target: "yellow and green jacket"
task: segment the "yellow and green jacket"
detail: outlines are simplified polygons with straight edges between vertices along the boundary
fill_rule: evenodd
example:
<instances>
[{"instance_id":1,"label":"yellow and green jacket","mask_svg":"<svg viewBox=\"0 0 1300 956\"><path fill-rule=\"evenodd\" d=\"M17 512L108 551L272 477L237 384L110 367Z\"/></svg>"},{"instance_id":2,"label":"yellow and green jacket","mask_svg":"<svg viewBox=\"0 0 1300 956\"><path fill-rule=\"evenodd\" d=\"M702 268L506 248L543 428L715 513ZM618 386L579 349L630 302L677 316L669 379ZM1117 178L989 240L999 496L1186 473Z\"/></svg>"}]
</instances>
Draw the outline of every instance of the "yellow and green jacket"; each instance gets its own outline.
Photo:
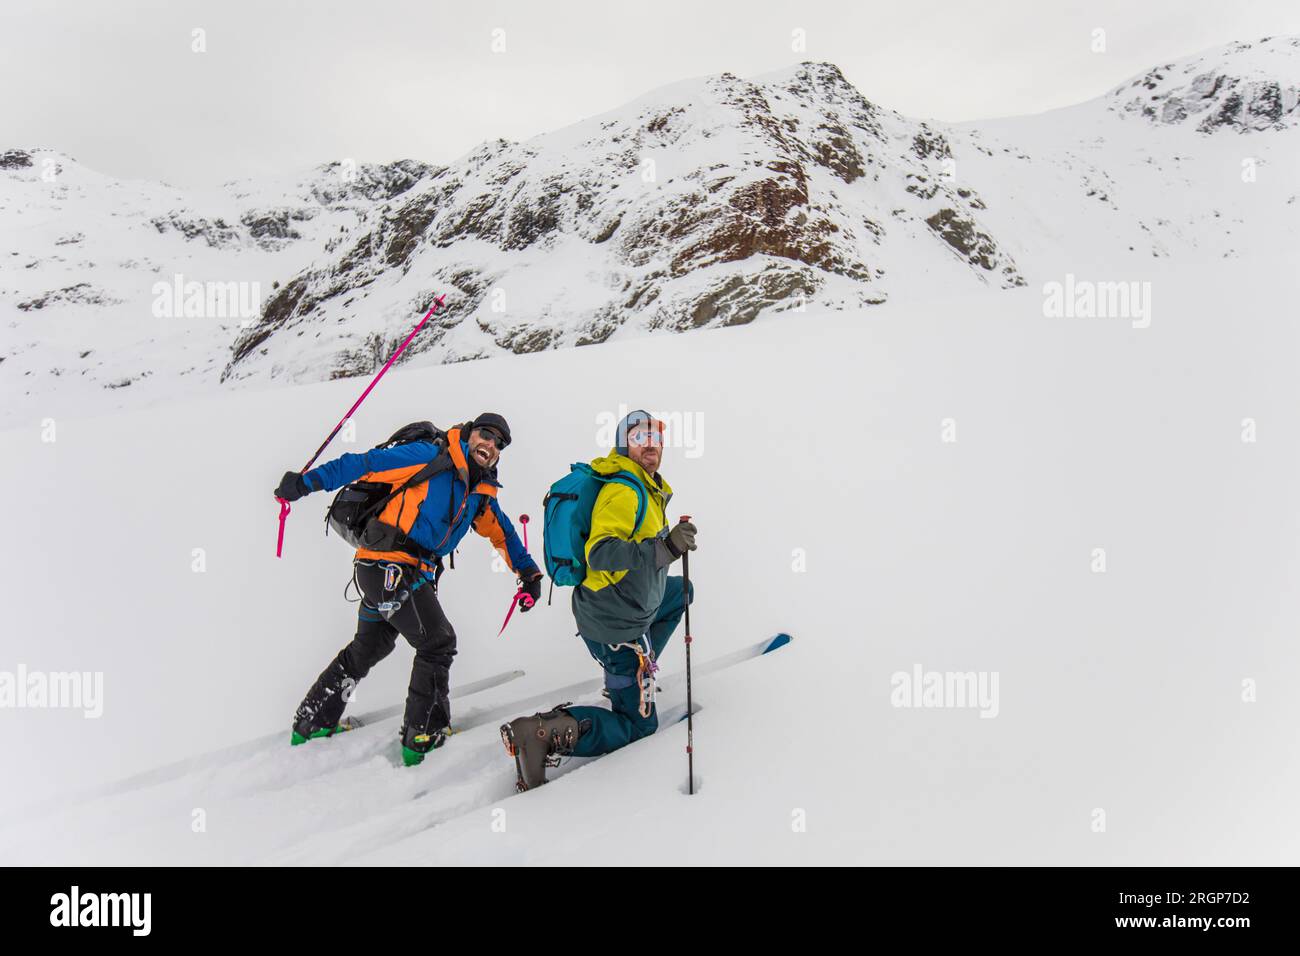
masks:
<instances>
[{"instance_id":1,"label":"yellow and green jacket","mask_svg":"<svg viewBox=\"0 0 1300 956\"><path fill-rule=\"evenodd\" d=\"M606 483L597 497L585 553L587 576L573 592L572 607L581 636L602 645L639 640L655 617L663 598L671 555L662 539L669 529L665 511L673 489L657 473L652 476L631 459L612 450L608 455L591 461L591 468L601 475L624 471L634 476L647 491L647 506L641 526L633 532L639 498L634 489L616 482Z\"/></svg>"}]
</instances>

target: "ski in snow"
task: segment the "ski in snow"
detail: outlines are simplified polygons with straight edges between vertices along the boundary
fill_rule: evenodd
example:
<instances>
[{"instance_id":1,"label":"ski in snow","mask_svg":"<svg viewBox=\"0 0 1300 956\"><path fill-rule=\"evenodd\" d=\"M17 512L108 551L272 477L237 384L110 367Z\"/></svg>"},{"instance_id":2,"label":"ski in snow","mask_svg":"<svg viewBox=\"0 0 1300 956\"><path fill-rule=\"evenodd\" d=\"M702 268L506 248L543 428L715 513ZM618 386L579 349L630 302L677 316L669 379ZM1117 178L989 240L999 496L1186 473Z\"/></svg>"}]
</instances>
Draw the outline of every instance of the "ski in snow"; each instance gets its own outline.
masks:
<instances>
[{"instance_id":1,"label":"ski in snow","mask_svg":"<svg viewBox=\"0 0 1300 956\"><path fill-rule=\"evenodd\" d=\"M712 661L695 671L695 673L706 674L739 663L757 656L761 656L772 652L790 643L792 639L788 633L780 633L768 641L756 644ZM684 703L681 707L681 713L673 722L680 722L688 716ZM697 703L694 708L697 713L700 708Z\"/></svg>"},{"instance_id":2,"label":"ski in snow","mask_svg":"<svg viewBox=\"0 0 1300 956\"><path fill-rule=\"evenodd\" d=\"M251 756L265 749L282 746L288 751L286 731L281 731L215 751L200 754L120 780L97 793L105 796L143 787L152 786L178 778L196 770L213 770ZM449 695L453 699L462 698L509 682L525 675L525 671L517 669L508 671L452 688ZM404 705L392 705L360 716L352 720L356 728L400 714Z\"/></svg>"},{"instance_id":3,"label":"ski in snow","mask_svg":"<svg viewBox=\"0 0 1300 956\"><path fill-rule=\"evenodd\" d=\"M772 652L791 643L790 634L780 633L773 637L712 660L692 669L692 678L698 678ZM660 726L679 723L687 718L688 712L686 701L671 707L658 709ZM551 780L600 757L580 758L569 757L566 761L546 764L554 770ZM515 759L518 791L527 793L519 760L503 725L502 732L507 751ZM666 677L657 679L658 693L669 687L675 688L685 682L685 672L677 672ZM690 709L697 714L701 709L697 700ZM552 697L566 696L562 691L554 693ZM588 684L603 685L603 679ZM571 690L583 685L573 685ZM519 710L527 709L521 704ZM574 696L579 696L575 689Z\"/></svg>"},{"instance_id":4,"label":"ski in snow","mask_svg":"<svg viewBox=\"0 0 1300 956\"><path fill-rule=\"evenodd\" d=\"M597 677L477 712L462 722L454 722L453 733L460 733L506 716L516 717L539 708L547 709L561 702L598 694L604 687L604 677ZM704 676L771 652L787 645L793 638L783 633L693 667L693 678ZM660 691L674 689L685 684L686 676L684 670L657 678ZM661 723L673 722L661 717Z\"/></svg>"}]
</instances>

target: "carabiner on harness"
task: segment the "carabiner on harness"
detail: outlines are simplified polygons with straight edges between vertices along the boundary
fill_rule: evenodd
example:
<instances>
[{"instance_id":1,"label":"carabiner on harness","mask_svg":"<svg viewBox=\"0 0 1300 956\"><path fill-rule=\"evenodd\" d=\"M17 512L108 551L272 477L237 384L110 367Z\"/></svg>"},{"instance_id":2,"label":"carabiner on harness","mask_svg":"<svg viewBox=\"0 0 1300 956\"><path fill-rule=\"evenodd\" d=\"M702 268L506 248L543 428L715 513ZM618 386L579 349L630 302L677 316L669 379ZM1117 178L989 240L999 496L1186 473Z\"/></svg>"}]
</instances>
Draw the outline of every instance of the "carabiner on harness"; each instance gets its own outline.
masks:
<instances>
[{"instance_id":1,"label":"carabiner on harness","mask_svg":"<svg viewBox=\"0 0 1300 956\"><path fill-rule=\"evenodd\" d=\"M410 597L410 591L403 587L405 568L401 565L394 563L387 563L379 565L384 571L383 591L386 599L376 605L376 609L386 620L390 620ZM388 599L390 593L394 596Z\"/></svg>"},{"instance_id":2,"label":"carabiner on harness","mask_svg":"<svg viewBox=\"0 0 1300 956\"><path fill-rule=\"evenodd\" d=\"M639 691L639 712L641 717L648 718L651 714L655 703L657 664L648 638L643 637L644 647L640 641L610 645L611 649L630 649L637 655L638 665L635 681Z\"/></svg>"}]
</instances>

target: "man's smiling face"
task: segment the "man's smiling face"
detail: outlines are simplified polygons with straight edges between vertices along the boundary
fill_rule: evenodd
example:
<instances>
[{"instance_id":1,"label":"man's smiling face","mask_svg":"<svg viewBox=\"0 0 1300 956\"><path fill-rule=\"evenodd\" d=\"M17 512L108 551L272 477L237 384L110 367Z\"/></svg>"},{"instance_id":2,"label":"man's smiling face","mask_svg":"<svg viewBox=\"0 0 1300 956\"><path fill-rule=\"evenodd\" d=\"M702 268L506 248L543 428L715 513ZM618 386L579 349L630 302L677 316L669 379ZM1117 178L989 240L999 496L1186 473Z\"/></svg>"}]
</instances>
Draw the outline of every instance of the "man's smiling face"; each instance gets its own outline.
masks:
<instances>
[{"instance_id":1,"label":"man's smiling face","mask_svg":"<svg viewBox=\"0 0 1300 956\"><path fill-rule=\"evenodd\" d=\"M470 456L480 467L489 468L495 465L499 459L501 449L504 445L504 441L495 429L485 426L472 431L468 440Z\"/></svg>"}]
</instances>

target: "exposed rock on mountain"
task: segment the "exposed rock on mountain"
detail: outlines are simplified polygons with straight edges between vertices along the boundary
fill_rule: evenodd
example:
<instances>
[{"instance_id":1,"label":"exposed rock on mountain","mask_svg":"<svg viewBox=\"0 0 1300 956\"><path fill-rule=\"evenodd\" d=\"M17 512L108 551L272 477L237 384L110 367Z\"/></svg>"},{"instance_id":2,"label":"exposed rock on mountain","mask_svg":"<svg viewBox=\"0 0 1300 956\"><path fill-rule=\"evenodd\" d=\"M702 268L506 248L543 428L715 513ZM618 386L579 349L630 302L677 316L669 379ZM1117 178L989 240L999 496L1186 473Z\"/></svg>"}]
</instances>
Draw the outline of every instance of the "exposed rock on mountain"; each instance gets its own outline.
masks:
<instances>
[{"instance_id":1,"label":"exposed rock on mountain","mask_svg":"<svg viewBox=\"0 0 1300 956\"><path fill-rule=\"evenodd\" d=\"M830 63L806 63L750 80L727 73L672 84L613 111L521 143L489 140L449 165L330 163L296 176L189 191L103 176L48 148L0 150L0 376L9 416L31 414L89 390L118 404L172 398L225 384L316 381L372 373L441 292L448 303L412 343L402 361L424 364L596 344L618 337L743 324L771 316L792 322L808 307L856 309L933 293L976 294L1037 284L1091 267L1125 279L1154 259L1213 261L1297 245L1297 104L1300 83L1300 38L1274 38L1222 48L1156 67L1096 100L1041 115L956 124L910 119L868 100Z\"/></svg>"}]
</instances>

